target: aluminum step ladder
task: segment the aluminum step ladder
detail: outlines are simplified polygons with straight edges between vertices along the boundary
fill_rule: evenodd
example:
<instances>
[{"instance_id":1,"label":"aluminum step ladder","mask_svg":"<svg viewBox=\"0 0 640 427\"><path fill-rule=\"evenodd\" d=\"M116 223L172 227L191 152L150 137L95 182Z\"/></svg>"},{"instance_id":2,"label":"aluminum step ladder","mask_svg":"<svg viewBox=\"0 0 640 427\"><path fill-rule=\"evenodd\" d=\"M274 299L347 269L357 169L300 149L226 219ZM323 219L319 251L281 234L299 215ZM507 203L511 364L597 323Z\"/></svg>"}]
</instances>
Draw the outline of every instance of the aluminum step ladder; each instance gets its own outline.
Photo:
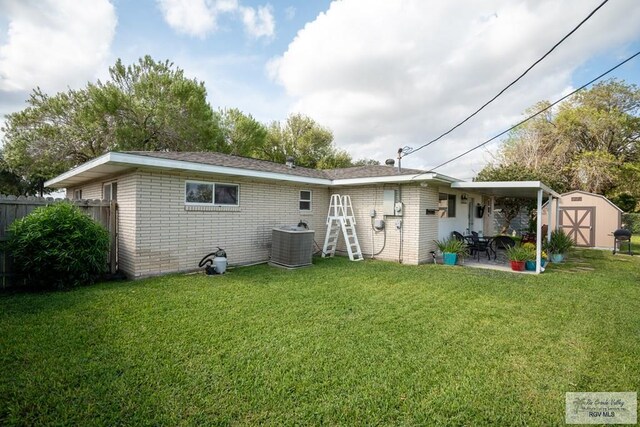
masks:
<instances>
[{"instance_id":1,"label":"aluminum step ladder","mask_svg":"<svg viewBox=\"0 0 640 427\"><path fill-rule=\"evenodd\" d=\"M333 257L336 251L341 231L344 238L348 254L351 261L362 261L363 257L357 236L355 226L356 222L352 207L350 196L341 196L338 194L333 194L330 200L330 204L327 219L327 228L322 257Z\"/></svg>"}]
</instances>

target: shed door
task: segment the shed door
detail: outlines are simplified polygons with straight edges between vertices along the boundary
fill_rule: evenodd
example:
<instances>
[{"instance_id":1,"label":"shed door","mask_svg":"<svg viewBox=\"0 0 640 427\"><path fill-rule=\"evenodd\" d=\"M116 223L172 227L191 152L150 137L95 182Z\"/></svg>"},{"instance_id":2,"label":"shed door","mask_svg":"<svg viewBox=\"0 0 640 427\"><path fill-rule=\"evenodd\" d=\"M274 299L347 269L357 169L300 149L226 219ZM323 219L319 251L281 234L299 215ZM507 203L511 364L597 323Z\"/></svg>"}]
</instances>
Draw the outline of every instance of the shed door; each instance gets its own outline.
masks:
<instances>
[{"instance_id":1,"label":"shed door","mask_svg":"<svg viewBox=\"0 0 640 427\"><path fill-rule=\"evenodd\" d=\"M595 207L561 207L559 212L560 216L559 226L574 242L576 246L594 247L595 237Z\"/></svg>"}]
</instances>

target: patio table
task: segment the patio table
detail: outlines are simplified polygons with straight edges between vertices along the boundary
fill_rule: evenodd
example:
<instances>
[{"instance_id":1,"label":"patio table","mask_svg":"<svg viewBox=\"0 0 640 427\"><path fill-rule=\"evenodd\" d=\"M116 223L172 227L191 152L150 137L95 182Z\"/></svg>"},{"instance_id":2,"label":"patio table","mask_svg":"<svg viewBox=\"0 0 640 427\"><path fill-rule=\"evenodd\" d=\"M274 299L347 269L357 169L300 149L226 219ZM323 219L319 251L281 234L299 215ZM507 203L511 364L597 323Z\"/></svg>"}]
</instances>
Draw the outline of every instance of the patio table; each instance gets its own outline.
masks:
<instances>
[{"instance_id":1,"label":"patio table","mask_svg":"<svg viewBox=\"0 0 640 427\"><path fill-rule=\"evenodd\" d=\"M489 260L491 257L491 253L493 253L494 259L494 260L497 259L497 253L495 249L492 247L493 240L498 236L482 236L478 235L477 237L479 241L486 244L489 251ZM472 235L464 235L463 237L469 242L473 242L474 236Z\"/></svg>"}]
</instances>

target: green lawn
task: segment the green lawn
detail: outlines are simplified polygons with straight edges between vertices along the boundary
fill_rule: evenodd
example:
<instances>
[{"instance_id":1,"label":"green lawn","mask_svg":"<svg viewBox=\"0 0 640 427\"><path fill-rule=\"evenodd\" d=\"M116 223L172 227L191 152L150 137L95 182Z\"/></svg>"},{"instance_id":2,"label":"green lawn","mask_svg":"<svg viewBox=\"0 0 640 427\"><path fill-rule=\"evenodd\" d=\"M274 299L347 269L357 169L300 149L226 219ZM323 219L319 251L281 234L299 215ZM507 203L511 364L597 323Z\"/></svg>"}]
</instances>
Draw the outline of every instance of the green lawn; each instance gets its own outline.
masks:
<instances>
[{"instance_id":1,"label":"green lawn","mask_svg":"<svg viewBox=\"0 0 640 427\"><path fill-rule=\"evenodd\" d=\"M563 425L566 391L638 391L640 387L640 258L599 251L576 251L564 265L552 265L540 276L436 265L408 266L372 261L351 263L344 259L318 259L313 267L289 272L264 265L232 270L224 277L174 275L135 282L104 283L67 292L0 295L0 425L116 425L325 424L334 425Z\"/></svg>"}]
</instances>

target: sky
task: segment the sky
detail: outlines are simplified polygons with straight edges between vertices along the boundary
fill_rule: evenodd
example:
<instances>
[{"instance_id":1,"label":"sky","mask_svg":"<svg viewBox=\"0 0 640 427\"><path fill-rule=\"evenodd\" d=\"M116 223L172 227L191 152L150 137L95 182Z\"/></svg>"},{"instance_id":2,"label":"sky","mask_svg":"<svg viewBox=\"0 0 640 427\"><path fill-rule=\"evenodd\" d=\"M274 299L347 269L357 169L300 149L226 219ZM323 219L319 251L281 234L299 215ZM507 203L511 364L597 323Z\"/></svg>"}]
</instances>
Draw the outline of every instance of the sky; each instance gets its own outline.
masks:
<instances>
[{"instance_id":1,"label":"sky","mask_svg":"<svg viewBox=\"0 0 640 427\"><path fill-rule=\"evenodd\" d=\"M395 157L399 147L415 148L448 130L506 86L587 16L603 0L413 0L399 1L377 0L271 0L0 0L0 116L23 109L32 89L38 87L51 94L108 77L108 68L120 57L126 65L147 54L159 61L169 59L189 76L205 83L212 108L237 108L263 122L286 119L292 113L304 113L332 131L336 146L349 152L354 159L369 158L381 161ZM523 111L540 100L553 101L583 84L640 50L640 3L636 0L610 0L585 24L518 83L479 114L445 138L404 158L402 166L427 170L488 139L524 118ZM498 141L436 171L469 180L495 157ZM640 85L640 57L610 75Z\"/></svg>"}]
</instances>

